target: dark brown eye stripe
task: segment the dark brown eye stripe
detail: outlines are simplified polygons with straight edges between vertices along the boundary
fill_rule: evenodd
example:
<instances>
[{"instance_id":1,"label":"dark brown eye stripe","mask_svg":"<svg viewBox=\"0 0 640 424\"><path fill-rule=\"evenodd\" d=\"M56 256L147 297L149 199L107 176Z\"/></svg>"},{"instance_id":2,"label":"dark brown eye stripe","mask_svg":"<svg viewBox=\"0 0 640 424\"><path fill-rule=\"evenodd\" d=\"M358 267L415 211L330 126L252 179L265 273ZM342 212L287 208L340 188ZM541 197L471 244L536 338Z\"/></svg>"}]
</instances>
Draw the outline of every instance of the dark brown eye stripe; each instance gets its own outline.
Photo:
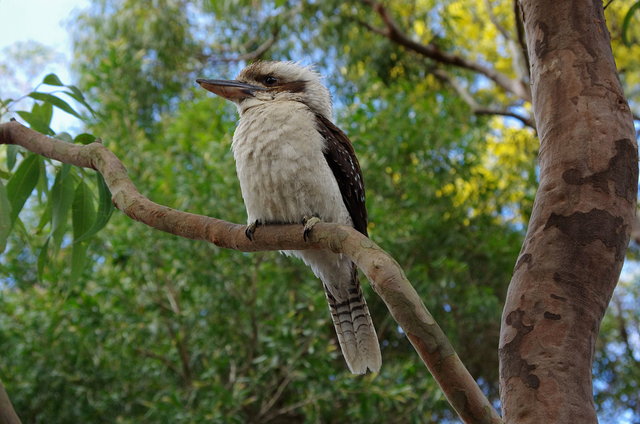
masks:
<instances>
[{"instance_id":1,"label":"dark brown eye stripe","mask_svg":"<svg viewBox=\"0 0 640 424\"><path fill-rule=\"evenodd\" d=\"M293 81L279 84L269 88L270 91L287 92L298 93L304 91L306 86L306 81L301 80L297 81Z\"/></svg>"}]
</instances>

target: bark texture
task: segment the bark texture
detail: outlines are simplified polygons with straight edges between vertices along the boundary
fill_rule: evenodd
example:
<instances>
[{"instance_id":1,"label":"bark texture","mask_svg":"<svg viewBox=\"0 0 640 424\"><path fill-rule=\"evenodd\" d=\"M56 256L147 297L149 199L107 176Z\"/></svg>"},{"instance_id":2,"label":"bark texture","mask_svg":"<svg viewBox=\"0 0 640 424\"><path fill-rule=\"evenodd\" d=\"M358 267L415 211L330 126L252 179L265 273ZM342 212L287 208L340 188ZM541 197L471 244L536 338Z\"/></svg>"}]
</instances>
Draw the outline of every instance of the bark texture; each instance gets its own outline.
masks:
<instances>
[{"instance_id":1,"label":"bark texture","mask_svg":"<svg viewBox=\"0 0 640 424\"><path fill-rule=\"evenodd\" d=\"M506 423L597 423L592 394L591 366L595 342L601 321L618 279L634 219L638 176L637 149L632 117L617 76L601 2L581 0L560 2L553 0L521 0L521 8L530 58L534 114L540 139L540 184L526 238L514 271L503 313L500 346L500 380L503 417Z\"/></svg>"}]
</instances>

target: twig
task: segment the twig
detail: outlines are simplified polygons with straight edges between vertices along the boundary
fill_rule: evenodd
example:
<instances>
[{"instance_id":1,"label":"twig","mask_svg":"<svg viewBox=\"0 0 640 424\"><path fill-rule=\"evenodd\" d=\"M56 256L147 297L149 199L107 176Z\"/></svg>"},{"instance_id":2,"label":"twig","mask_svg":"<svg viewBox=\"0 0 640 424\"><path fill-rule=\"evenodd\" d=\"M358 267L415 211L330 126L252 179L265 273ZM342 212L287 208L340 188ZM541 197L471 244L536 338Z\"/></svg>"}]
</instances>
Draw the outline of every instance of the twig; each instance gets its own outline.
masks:
<instances>
[{"instance_id":1,"label":"twig","mask_svg":"<svg viewBox=\"0 0 640 424\"><path fill-rule=\"evenodd\" d=\"M0 124L0 144L17 144L33 152L55 160L81 167L94 169L101 173L112 194L112 199L116 207L133 219L165 232L191 239L208 241L218 246L241 251L325 249L348 256L364 273L375 291L384 301L391 314L401 327L439 384L450 403L465 423L502 423L501 419L461 361L444 333L435 321L408 280L398 263L371 240L350 226L327 223L317 223L307 242L303 238L302 225L273 225L260 227L256 230L253 241L246 239L244 226L204 216L180 211L154 203L140 194L128 176L125 168L118 158L101 143L78 145L50 138L15 122Z\"/></svg>"},{"instance_id":2,"label":"twig","mask_svg":"<svg viewBox=\"0 0 640 424\"><path fill-rule=\"evenodd\" d=\"M162 363L174 373L181 378L181 373L172 361L168 358L164 356L148 350L139 348L133 349L138 353L144 356L149 358L156 359Z\"/></svg>"},{"instance_id":3,"label":"twig","mask_svg":"<svg viewBox=\"0 0 640 424\"><path fill-rule=\"evenodd\" d=\"M275 33L254 50L243 54L238 55L234 57L224 57L214 58L211 60L215 63L243 62L252 61L261 58L273 45L277 39L277 31L273 31Z\"/></svg>"},{"instance_id":4,"label":"twig","mask_svg":"<svg viewBox=\"0 0 640 424\"><path fill-rule=\"evenodd\" d=\"M493 69L458 55L442 51L435 43L423 44L415 41L402 32L383 4L372 0L361 0L370 6L380 17L385 25L384 29L376 28L369 24L364 25L369 29L408 49L441 63L450 65L474 71L479 73L490 79L506 91L511 93L526 101L531 101L531 93L529 87L521 81L512 79L505 75Z\"/></svg>"},{"instance_id":5,"label":"twig","mask_svg":"<svg viewBox=\"0 0 640 424\"><path fill-rule=\"evenodd\" d=\"M511 40L512 38L507 30L499 21L496 16L493 12L493 7L490 0L484 0L485 5L489 18L492 23L505 39L506 40Z\"/></svg>"},{"instance_id":6,"label":"twig","mask_svg":"<svg viewBox=\"0 0 640 424\"><path fill-rule=\"evenodd\" d=\"M432 72L439 80L448 83L469 106L474 114L481 115L497 115L515 118L521 121L525 125L535 130L536 129L534 120L528 117L506 109L496 109L479 105L473 97L456 79L451 77L445 70L437 69Z\"/></svg>"}]
</instances>

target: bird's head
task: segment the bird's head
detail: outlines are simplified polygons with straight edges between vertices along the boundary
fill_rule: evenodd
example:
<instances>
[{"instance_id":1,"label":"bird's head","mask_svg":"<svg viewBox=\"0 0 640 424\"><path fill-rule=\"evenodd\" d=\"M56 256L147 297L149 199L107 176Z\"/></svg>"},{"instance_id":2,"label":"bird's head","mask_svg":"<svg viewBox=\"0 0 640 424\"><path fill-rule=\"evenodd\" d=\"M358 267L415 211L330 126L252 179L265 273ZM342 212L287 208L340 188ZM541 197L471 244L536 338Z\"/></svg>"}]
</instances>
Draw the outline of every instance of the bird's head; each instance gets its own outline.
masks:
<instances>
[{"instance_id":1,"label":"bird's head","mask_svg":"<svg viewBox=\"0 0 640 424\"><path fill-rule=\"evenodd\" d=\"M328 89L322 84L320 75L310 67L305 67L292 62L266 61L259 61L248 66L241 71L236 80L219 80L199 79L195 80L204 88L235 103L241 116L251 107L282 101L297 101L305 104L315 113L320 114L330 120L332 109L330 95Z\"/></svg>"}]
</instances>

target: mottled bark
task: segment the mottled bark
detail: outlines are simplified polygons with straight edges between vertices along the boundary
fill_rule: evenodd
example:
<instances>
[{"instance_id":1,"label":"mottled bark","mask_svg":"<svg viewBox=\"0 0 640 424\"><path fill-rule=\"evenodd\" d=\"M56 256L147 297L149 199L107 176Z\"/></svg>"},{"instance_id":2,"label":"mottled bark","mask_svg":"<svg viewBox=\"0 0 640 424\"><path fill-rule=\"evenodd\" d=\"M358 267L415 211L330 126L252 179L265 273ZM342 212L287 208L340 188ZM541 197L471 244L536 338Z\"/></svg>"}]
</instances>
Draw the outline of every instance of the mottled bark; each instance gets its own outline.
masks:
<instances>
[{"instance_id":1,"label":"mottled bark","mask_svg":"<svg viewBox=\"0 0 640 424\"><path fill-rule=\"evenodd\" d=\"M530 58L534 113L540 139L540 184L525 241L514 271L503 313L500 346L500 384L504 420L508 423L597 423L593 400L591 369L595 342L601 321L618 279L634 219L638 175L636 143L632 117L617 76L601 2L585 1L521 0L521 8Z\"/></svg>"}]
</instances>

